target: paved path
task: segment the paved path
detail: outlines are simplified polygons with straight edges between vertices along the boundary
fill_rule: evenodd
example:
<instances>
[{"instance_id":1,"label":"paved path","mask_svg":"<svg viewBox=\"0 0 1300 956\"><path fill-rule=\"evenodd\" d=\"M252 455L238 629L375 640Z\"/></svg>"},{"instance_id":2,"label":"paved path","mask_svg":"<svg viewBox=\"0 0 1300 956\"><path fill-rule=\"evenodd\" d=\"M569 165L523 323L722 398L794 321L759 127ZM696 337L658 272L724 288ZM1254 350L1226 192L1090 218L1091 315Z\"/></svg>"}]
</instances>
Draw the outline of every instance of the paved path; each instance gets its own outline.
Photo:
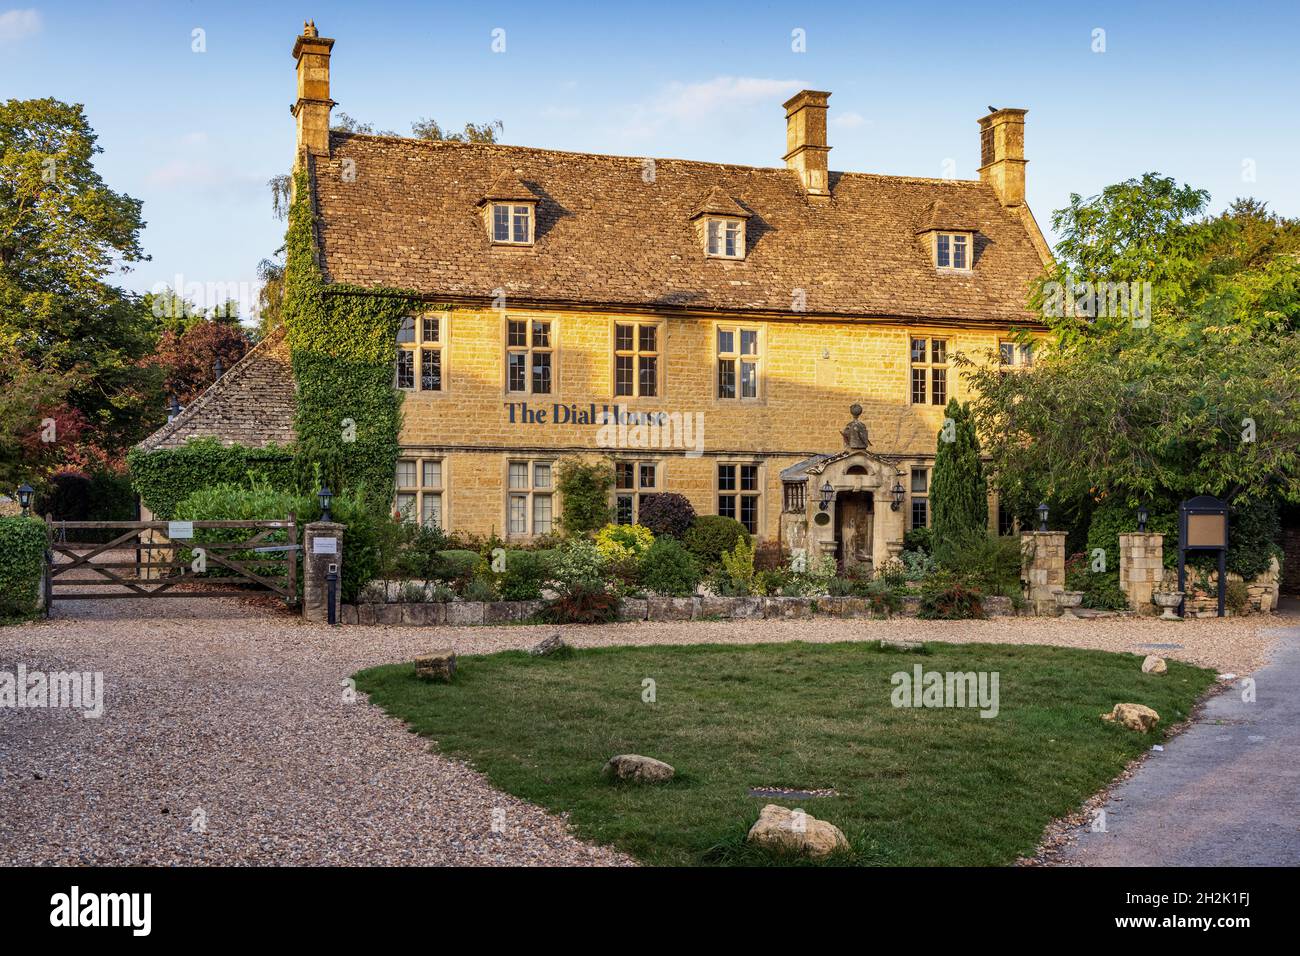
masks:
<instances>
[{"instance_id":1,"label":"paved path","mask_svg":"<svg viewBox=\"0 0 1300 956\"><path fill-rule=\"evenodd\" d=\"M1117 787L1104 805L1106 833L1085 828L1075 844L1056 857L1058 863L1099 866L1300 866L1300 625L1281 629L1271 663L1253 674L1255 702L1242 701L1246 683L1239 679L1228 690L1209 701L1202 716L1186 732L1170 741L1163 753L1153 753L1132 777Z\"/></svg>"}]
</instances>

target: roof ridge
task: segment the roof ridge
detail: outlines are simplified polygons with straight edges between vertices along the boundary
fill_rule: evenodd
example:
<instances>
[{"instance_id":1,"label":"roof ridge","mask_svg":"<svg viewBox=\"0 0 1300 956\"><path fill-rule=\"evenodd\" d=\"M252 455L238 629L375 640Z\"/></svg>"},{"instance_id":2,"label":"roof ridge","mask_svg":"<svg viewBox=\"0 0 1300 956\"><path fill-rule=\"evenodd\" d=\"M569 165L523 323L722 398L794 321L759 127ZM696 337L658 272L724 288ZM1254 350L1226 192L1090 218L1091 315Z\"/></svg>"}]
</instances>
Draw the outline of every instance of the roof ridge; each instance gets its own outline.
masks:
<instances>
[{"instance_id":1,"label":"roof ridge","mask_svg":"<svg viewBox=\"0 0 1300 956\"><path fill-rule=\"evenodd\" d=\"M513 151L564 157L568 156L602 160L623 161L640 164L651 158L657 163L680 163L695 166L748 171L789 173L785 166L761 166L749 164L729 163L673 157L644 156L578 151L499 143L476 143L447 140L431 140L409 137L332 131L332 135L345 139L359 139L404 144L422 148L478 149L488 151ZM890 181L949 185L959 187L988 187L986 183L978 179L962 179L865 172L850 170L829 170L829 175L860 177Z\"/></svg>"}]
</instances>

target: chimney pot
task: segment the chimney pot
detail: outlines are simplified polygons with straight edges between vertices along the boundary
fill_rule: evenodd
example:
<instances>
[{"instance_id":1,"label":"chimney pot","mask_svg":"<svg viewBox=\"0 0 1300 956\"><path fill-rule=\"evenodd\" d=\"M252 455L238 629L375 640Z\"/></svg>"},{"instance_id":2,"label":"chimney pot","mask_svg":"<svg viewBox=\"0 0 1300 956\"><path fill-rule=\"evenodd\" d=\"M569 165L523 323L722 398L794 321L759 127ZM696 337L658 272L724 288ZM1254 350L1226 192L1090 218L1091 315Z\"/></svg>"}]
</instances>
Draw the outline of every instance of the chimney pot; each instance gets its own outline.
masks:
<instances>
[{"instance_id":1,"label":"chimney pot","mask_svg":"<svg viewBox=\"0 0 1300 956\"><path fill-rule=\"evenodd\" d=\"M1027 109L1004 108L993 111L979 120L981 135L981 163L979 174L982 181L991 185L1005 207L1024 206L1025 196L1024 120Z\"/></svg>"},{"instance_id":2,"label":"chimney pot","mask_svg":"<svg viewBox=\"0 0 1300 956\"><path fill-rule=\"evenodd\" d=\"M802 90L783 104L786 111L787 125L787 151L784 157L787 167L797 173L806 194L811 197L824 200L830 197L828 170L827 119L829 92L808 90Z\"/></svg>"}]
</instances>

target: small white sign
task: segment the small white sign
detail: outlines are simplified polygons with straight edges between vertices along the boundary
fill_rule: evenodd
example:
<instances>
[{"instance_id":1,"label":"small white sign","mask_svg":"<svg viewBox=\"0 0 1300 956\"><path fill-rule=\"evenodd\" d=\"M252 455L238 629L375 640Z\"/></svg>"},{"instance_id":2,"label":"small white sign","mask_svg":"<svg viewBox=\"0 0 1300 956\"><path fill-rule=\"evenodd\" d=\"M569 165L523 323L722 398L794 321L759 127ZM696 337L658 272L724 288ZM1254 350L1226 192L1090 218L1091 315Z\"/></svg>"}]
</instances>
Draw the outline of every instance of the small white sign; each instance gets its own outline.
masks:
<instances>
[{"instance_id":1,"label":"small white sign","mask_svg":"<svg viewBox=\"0 0 1300 956\"><path fill-rule=\"evenodd\" d=\"M171 539L192 539L194 535L193 523L190 521L169 521L168 526L167 537Z\"/></svg>"},{"instance_id":2,"label":"small white sign","mask_svg":"<svg viewBox=\"0 0 1300 956\"><path fill-rule=\"evenodd\" d=\"M318 537L313 539L312 552L314 554L333 555L337 554L337 537Z\"/></svg>"}]
</instances>

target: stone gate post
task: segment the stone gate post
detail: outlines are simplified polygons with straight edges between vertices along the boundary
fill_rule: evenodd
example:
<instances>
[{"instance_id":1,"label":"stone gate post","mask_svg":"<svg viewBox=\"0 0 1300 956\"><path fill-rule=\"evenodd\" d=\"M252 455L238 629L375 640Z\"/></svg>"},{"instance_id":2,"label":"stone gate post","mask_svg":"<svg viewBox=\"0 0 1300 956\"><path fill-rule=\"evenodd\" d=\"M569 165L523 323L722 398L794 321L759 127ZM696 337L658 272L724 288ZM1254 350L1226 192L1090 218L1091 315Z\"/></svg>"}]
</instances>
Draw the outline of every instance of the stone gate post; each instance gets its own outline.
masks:
<instances>
[{"instance_id":1,"label":"stone gate post","mask_svg":"<svg viewBox=\"0 0 1300 956\"><path fill-rule=\"evenodd\" d=\"M341 577L343 557L343 539L346 526L336 522L315 522L305 526L303 543L304 551L303 616L306 621L326 623L329 617L327 576L334 565L339 576L335 599L336 622L341 598Z\"/></svg>"},{"instance_id":2,"label":"stone gate post","mask_svg":"<svg viewBox=\"0 0 1300 956\"><path fill-rule=\"evenodd\" d=\"M1131 607L1141 615L1157 614L1158 610L1153 603L1152 596L1163 576L1163 534L1154 532L1134 532L1119 535L1119 584L1128 599Z\"/></svg>"},{"instance_id":3,"label":"stone gate post","mask_svg":"<svg viewBox=\"0 0 1300 956\"><path fill-rule=\"evenodd\" d=\"M1057 612L1056 593L1065 589L1065 566L1066 532L1049 531L1045 532L1025 532L1021 534L1023 579L1027 582L1025 598L1033 605L1036 614L1054 616Z\"/></svg>"}]
</instances>

